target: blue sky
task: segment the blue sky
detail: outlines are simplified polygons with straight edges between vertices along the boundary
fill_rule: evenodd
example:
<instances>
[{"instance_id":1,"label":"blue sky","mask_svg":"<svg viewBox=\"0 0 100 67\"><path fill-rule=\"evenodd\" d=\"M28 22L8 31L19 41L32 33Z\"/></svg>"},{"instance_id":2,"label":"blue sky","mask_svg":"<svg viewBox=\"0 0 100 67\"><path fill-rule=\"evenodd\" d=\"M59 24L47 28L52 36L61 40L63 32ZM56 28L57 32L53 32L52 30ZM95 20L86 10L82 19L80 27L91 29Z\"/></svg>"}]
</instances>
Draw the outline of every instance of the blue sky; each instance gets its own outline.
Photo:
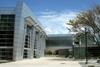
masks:
<instances>
[{"instance_id":1,"label":"blue sky","mask_svg":"<svg viewBox=\"0 0 100 67\"><path fill-rule=\"evenodd\" d=\"M100 4L100 0L24 0L28 6L32 9L33 12L36 16L38 20L42 23L45 28L46 33L49 34L63 34L70 33L67 29L67 27L71 27L65 24L68 23L69 20L74 18L80 11L83 11L88 9L92 7L97 4ZM0 7L6 7L6 6L10 7L15 6L17 0L0 0Z\"/></svg>"}]
</instances>

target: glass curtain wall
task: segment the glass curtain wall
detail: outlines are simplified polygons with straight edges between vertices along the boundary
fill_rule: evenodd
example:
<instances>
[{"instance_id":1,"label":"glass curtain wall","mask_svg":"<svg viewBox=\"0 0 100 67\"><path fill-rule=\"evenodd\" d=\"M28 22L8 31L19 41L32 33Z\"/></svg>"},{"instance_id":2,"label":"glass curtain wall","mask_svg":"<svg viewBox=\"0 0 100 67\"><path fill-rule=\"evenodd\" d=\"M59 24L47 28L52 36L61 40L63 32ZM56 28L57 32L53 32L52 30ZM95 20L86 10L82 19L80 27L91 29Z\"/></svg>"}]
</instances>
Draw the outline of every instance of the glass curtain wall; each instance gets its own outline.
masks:
<instances>
[{"instance_id":1,"label":"glass curtain wall","mask_svg":"<svg viewBox=\"0 0 100 67\"><path fill-rule=\"evenodd\" d=\"M12 60L13 56L13 47L14 33L14 27L15 19L15 15L11 14L6 14L8 15L4 14L2 15L0 15L0 60ZM11 48L6 48L6 47L10 47Z\"/></svg>"},{"instance_id":2,"label":"glass curtain wall","mask_svg":"<svg viewBox=\"0 0 100 67\"><path fill-rule=\"evenodd\" d=\"M28 49L30 49L31 42L32 34L32 26L27 25L26 29L25 42L24 49L24 53L23 58L28 58Z\"/></svg>"}]
</instances>

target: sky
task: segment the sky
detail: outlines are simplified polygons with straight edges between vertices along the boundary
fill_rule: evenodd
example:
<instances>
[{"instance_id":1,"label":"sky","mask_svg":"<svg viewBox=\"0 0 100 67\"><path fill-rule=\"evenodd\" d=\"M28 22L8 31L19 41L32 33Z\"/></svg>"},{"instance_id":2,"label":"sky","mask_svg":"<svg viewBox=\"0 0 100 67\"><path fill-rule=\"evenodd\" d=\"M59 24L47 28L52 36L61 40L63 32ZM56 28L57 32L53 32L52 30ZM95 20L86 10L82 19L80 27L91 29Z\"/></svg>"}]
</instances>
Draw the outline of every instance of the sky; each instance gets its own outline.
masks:
<instances>
[{"instance_id":1,"label":"sky","mask_svg":"<svg viewBox=\"0 0 100 67\"><path fill-rule=\"evenodd\" d=\"M70 21L68 20L75 18L77 14L78 14L82 11L84 11L92 7L97 4L100 4L100 0L24 0L24 1L30 8L33 12L37 18L42 24L44 26L44 30L45 30L47 34L62 34L73 33L69 31L69 30L67 29L71 27L65 23L67 23ZM0 0L0 7L14 7L17 1L18 0Z\"/></svg>"}]
</instances>

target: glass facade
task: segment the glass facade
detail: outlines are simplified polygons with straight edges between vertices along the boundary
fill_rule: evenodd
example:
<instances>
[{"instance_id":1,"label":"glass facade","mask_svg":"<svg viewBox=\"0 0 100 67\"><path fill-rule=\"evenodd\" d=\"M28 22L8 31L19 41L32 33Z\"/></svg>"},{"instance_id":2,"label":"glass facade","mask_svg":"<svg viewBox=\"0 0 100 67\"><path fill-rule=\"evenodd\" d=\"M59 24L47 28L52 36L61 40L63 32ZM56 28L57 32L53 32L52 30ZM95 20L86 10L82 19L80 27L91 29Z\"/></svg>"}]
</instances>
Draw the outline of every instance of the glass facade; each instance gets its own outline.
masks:
<instances>
[{"instance_id":1,"label":"glass facade","mask_svg":"<svg viewBox=\"0 0 100 67\"><path fill-rule=\"evenodd\" d=\"M13 51L12 53L13 49L7 48L3 48L1 49L0 47L0 60L12 60L13 56Z\"/></svg>"},{"instance_id":2,"label":"glass facade","mask_svg":"<svg viewBox=\"0 0 100 67\"><path fill-rule=\"evenodd\" d=\"M28 58L28 50L24 50L24 53L23 58Z\"/></svg>"},{"instance_id":3,"label":"glass facade","mask_svg":"<svg viewBox=\"0 0 100 67\"><path fill-rule=\"evenodd\" d=\"M31 29L34 27L27 25L25 29L26 29L25 42L24 49L23 58L28 58L28 52L31 47L31 43L32 35L33 30Z\"/></svg>"},{"instance_id":4,"label":"glass facade","mask_svg":"<svg viewBox=\"0 0 100 67\"><path fill-rule=\"evenodd\" d=\"M14 33L14 27L15 19L15 15L11 14L3 14L1 15L0 16L0 47L3 47L1 48L0 49L0 59L4 60L5 59L12 59L13 55L13 47ZM11 47L9 48L4 48L6 47Z\"/></svg>"},{"instance_id":5,"label":"glass facade","mask_svg":"<svg viewBox=\"0 0 100 67\"><path fill-rule=\"evenodd\" d=\"M25 42L25 48L30 48L31 37L32 33L32 27L31 27L27 25L26 31Z\"/></svg>"},{"instance_id":6,"label":"glass facade","mask_svg":"<svg viewBox=\"0 0 100 67\"><path fill-rule=\"evenodd\" d=\"M66 36L62 35L53 35L51 36L49 35L46 41L47 44L46 47L52 47L56 46L54 47L58 46L56 47L61 46L65 46L63 47L67 46L65 47L72 46L72 39L73 35L64 35Z\"/></svg>"},{"instance_id":7,"label":"glass facade","mask_svg":"<svg viewBox=\"0 0 100 67\"><path fill-rule=\"evenodd\" d=\"M39 32L36 31L35 34L35 39L34 46L34 50L33 54L34 58L38 57L36 55L37 45Z\"/></svg>"}]
</instances>

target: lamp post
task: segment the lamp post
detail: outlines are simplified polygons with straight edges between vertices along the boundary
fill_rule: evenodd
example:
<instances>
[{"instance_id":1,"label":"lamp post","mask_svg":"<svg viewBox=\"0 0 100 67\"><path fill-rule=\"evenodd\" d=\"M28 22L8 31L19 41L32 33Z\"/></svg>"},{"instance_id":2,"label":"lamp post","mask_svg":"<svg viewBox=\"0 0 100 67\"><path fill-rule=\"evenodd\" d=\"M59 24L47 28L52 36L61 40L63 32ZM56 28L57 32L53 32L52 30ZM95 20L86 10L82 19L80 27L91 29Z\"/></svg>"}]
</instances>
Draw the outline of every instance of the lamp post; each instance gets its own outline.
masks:
<instances>
[{"instance_id":1,"label":"lamp post","mask_svg":"<svg viewBox=\"0 0 100 67\"><path fill-rule=\"evenodd\" d=\"M87 33L93 34L94 32L94 30L92 28L88 26L85 26L81 28L82 30L83 32L84 30L85 35L84 33L85 37L85 56L86 60L85 64L88 64L88 41L87 37L88 37Z\"/></svg>"},{"instance_id":2,"label":"lamp post","mask_svg":"<svg viewBox=\"0 0 100 67\"><path fill-rule=\"evenodd\" d=\"M87 34L89 31L89 29L86 29L90 27L85 26L81 28L82 30L83 31L84 31L85 43L85 57L86 61L85 64L89 63L88 62L88 49L87 40L87 36L88 38Z\"/></svg>"},{"instance_id":3,"label":"lamp post","mask_svg":"<svg viewBox=\"0 0 100 67\"><path fill-rule=\"evenodd\" d=\"M86 60L85 64L89 63L88 62L88 52L87 39L87 32L89 32L89 29L86 29L89 27L85 26L83 28L82 26L82 31L84 31L85 43L85 58Z\"/></svg>"},{"instance_id":4,"label":"lamp post","mask_svg":"<svg viewBox=\"0 0 100 67\"><path fill-rule=\"evenodd\" d=\"M72 45L73 53L73 59L74 57L74 44Z\"/></svg>"},{"instance_id":5,"label":"lamp post","mask_svg":"<svg viewBox=\"0 0 100 67\"><path fill-rule=\"evenodd\" d=\"M86 60L85 64L89 63L88 62L88 56L87 52L88 48L87 43L87 28L85 26L85 54Z\"/></svg>"}]
</instances>

